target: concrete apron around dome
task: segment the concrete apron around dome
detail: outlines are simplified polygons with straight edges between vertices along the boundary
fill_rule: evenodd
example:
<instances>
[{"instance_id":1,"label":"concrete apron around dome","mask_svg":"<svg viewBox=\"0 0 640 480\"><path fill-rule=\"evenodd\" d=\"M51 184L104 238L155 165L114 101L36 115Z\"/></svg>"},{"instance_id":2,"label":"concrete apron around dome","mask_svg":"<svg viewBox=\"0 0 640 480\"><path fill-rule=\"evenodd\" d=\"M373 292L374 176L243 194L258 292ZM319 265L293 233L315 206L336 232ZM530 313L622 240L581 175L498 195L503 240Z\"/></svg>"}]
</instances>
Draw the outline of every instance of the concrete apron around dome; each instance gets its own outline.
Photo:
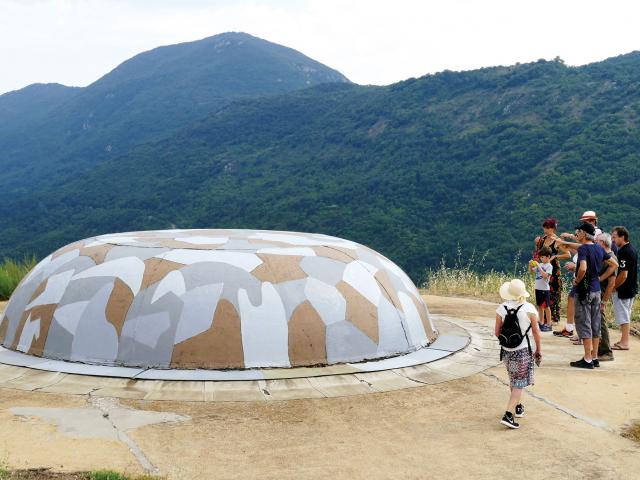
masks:
<instances>
[{"instance_id":1,"label":"concrete apron around dome","mask_svg":"<svg viewBox=\"0 0 640 480\"><path fill-rule=\"evenodd\" d=\"M468 376L491 367L499 363L499 351L491 330L476 323L434 314L434 319L440 334L438 340L428 347L415 353L380 361L343 364L317 368L259 369L246 371L152 370L128 372L124 369L50 361L6 350L0 352L0 388L7 388L65 394L105 396L121 398L182 401L260 401L343 396L381 392L434 384ZM75 367L71 374L71 369L52 369L57 363Z\"/></svg>"}]
</instances>

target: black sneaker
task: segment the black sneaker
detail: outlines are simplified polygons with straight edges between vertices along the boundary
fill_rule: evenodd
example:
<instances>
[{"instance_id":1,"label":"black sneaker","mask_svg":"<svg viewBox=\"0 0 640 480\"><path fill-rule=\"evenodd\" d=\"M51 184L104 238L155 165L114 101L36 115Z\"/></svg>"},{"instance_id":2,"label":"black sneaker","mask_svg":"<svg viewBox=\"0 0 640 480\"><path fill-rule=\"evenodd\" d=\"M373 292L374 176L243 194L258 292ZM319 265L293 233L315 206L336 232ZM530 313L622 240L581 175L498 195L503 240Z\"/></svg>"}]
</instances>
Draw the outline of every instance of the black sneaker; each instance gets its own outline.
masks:
<instances>
[{"instance_id":1,"label":"black sneaker","mask_svg":"<svg viewBox=\"0 0 640 480\"><path fill-rule=\"evenodd\" d=\"M594 365L593 362L588 362L582 358L581 360L577 361L570 362L570 366L572 367L588 369L594 369Z\"/></svg>"},{"instance_id":2,"label":"black sneaker","mask_svg":"<svg viewBox=\"0 0 640 480\"><path fill-rule=\"evenodd\" d=\"M510 428L515 429L519 428L519 424L515 421L513 415L509 412L505 412L505 413L500 422L502 424Z\"/></svg>"},{"instance_id":3,"label":"black sneaker","mask_svg":"<svg viewBox=\"0 0 640 480\"><path fill-rule=\"evenodd\" d=\"M592 359L592 361L594 368L598 368L600 367L600 363L598 359Z\"/></svg>"},{"instance_id":4,"label":"black sneaker","mask_svg":"<svg viewBox=\"0 0 640 480\"><path fill-rule=\"evenodd\" d=\"M524 412L525 410L523 405L522 404L518 404L515 408L515 417L517 418L521 418L524 416Z\"/></svg>"}]
</instances>

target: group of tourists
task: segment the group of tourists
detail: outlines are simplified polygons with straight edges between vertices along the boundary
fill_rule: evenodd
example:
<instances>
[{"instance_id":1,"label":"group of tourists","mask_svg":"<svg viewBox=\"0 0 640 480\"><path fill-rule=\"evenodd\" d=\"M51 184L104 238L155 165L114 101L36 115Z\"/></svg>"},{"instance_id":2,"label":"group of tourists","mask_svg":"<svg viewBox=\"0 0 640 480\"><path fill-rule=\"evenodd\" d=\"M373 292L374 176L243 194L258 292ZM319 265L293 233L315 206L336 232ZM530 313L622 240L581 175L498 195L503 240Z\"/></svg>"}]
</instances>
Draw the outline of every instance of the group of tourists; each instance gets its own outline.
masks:
<instances>
[{"instance_id":1,"label":"group of tourists","mask_svg":"<svg viewBox=\"0 0 640 480\"><path fill-rule=\"evenodd\" d=\"M557 235L558 221L551 217L542 223L543 235L535 237L535 250L528 269L535 275L535 306L526 301L530 295L523 280L515 279L502 285L499 292L504 301L496 310L495 333L501 343L501 357L504 361L510 379L511 395L501 423L510 428L518 428L520 424L514 419L524 416L524 407L520 401L524 387L534 384L534 362L539 365L542 360L541 338L543 332L551 332L556 336L569 338L573 344L583 346L584 353L581 359L569 363L571 367L591 370L600 367L600 361L614 361L614 351L624 351L630 348L629 336L633 303L638 290L638 253L630 242L630 232L623 226L615 226L607 233L598 226L598 219L595 211L585 211L573 233L567 232ZM563 288L562 267L571 273L572 281L567 297L567 314L565 326L554 331L553 325L559 323ZM613 306L613 317L621 331L620 341L610 344L604 306L611 301ZM528 337L530 331L534 342Z\"/></svg>"}]
</instances>

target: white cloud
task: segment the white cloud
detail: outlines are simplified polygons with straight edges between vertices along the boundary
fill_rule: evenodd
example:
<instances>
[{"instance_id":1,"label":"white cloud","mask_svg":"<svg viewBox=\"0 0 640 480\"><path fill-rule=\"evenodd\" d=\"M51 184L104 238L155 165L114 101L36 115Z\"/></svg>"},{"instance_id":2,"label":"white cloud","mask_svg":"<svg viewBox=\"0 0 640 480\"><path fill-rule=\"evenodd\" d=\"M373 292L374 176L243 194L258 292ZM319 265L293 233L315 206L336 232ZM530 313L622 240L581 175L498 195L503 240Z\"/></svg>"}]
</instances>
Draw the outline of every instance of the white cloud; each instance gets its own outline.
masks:
<instances>
[{"instance_id":1,"label":"white cloud","mask_svg":"<svg viewBox=\"0 0 640 480\"><path fill-rule=\"evenodd\" d=\"M242 31L295 49L341 72L357 83L385 84L446 69L456 70L529 61L560 56L569 64L581 64L640 49L640 40L635 33L640 4L633 1L604 2L593 0L536 1L480 0L417 1L413 0L227 0L174 0L48 0L34 1L0 0L0 92L21 88L33 82L52 82L84 86L94 81L133 55L157 46L189 41L228 31Z\"/></svg>"}]
</instances>

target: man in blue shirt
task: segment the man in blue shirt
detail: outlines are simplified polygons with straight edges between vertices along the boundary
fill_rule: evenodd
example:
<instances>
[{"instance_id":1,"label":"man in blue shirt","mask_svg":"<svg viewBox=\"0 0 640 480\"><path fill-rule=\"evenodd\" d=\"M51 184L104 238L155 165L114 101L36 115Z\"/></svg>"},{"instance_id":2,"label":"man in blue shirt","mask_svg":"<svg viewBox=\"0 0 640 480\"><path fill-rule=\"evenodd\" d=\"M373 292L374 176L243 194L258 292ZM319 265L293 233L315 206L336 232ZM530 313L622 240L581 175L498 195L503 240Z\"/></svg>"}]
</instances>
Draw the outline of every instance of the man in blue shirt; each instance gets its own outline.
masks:
<instances>
[{"instance_id":1,"label":"man in blue shirt","mask_svg":"<svg viewBox=\"0 0 640 480\"><path fill-rule=\"evenodd\" d=\"M592 352L598 351L601 322L600 304L601 300L601 288L599 280L599 274L605 254L604 249L594 243L595 228L593 224L585 222L576 227L576 240L581 244L577 252L576 276L574 282L577 291L575 299L575 323L577 334L582 340L584 351L583 359L570 363L571 367L591 369L599 365L598 358L592 358Z\"/></svg>"}]
</instances>

